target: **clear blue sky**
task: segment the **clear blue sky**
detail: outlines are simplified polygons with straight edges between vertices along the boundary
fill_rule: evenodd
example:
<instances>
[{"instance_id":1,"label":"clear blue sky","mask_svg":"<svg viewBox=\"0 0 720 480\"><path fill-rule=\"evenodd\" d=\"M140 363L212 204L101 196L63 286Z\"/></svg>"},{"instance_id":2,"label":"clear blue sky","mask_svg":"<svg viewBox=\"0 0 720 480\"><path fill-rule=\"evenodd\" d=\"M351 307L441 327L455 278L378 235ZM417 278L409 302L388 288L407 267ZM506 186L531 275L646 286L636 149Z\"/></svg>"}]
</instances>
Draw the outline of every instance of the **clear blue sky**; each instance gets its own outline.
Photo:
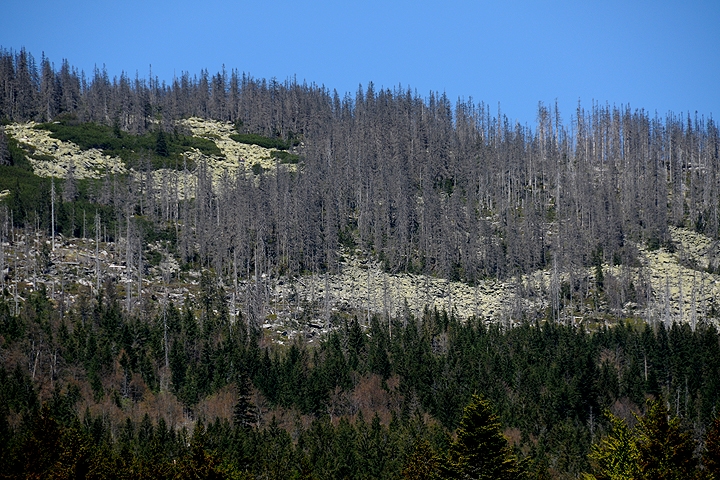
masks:
<instances>
[{"instance_id":1,"label":"clear blue sky","mask_svg":"<svg viewBox=\"0 0 720 480\"><path fill-rule=\"evenodd\" d=\"M425 98L431 91L445 92L452 101L460 98L486 102L496 113L497 103L509 118L534 127L538 102L557 103L564 118L571 117L579 99L587 109L593 101L642 108L652 113L689 112L720 119L720 0L655 1L525 1L521 0L420 2L416 1L271 0L203 1L128 1L4 0L0 13L0 46L8 50L24 48L39 60L43 51L58 68L63 58L90 76L94 68L105 66L111 77L123 71L146 78L152 65L152 75L168 82L185 70L194 76L203 68L214 74L224 66L262 78L295 78L353 94L360 84L374 83L376 88L410 87Z\"/></svg>"}]
</instances>

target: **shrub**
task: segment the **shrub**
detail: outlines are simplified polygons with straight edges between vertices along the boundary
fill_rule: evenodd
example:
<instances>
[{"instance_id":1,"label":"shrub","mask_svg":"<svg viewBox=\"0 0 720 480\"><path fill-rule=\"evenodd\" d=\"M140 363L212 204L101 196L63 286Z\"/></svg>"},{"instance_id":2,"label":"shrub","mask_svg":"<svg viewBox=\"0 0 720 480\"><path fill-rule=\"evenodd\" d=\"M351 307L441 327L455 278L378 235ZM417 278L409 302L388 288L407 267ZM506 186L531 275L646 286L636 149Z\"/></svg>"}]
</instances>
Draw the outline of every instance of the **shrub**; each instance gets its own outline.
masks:
<instances>
[{"instance_id":1,"label":"shrub","mask_svg":"<svg viewBox=\"0 0 720 480\"><path fill-rule=\"evenodd\" d=\"M91 123L79 123L68 120L62 120L57 122L38 124L33 128L51 131L51 136L62 141L69 141L74 143L84 150L95 148L101 150L107 155L120 157L130 167L142 166L142 159L148 159L153 168L184 168L184 163L181 158L182 154L194 148L206 155L223 156L222 152L212 140L179 133L167 134L161 131L147 133L143 135L132 135L112 127Z\"/></svg>"},{"instance_id":2,"label":"shrub","mask_svg":"<svg viewBox=\"0 0 720 480\"><path fill-rule=\"evenodd\" d=\"M286 151L271 151L271 157L279 159L281 164L297 164L300 158L298 155L292 154Z\"/></svg>"},{"instance_id":3,"label":"shrub","mask_svg":"<svg viewBox=\"0 0 720 480\"><path fill-rule=\"evenodd\" d=\"M239 143L251 144L260 146L266 148L272 148L280 150L287 150L291 145L279 138L271 138L253 134L231 134L230 138Z\"/></svg>"}]
</instances>

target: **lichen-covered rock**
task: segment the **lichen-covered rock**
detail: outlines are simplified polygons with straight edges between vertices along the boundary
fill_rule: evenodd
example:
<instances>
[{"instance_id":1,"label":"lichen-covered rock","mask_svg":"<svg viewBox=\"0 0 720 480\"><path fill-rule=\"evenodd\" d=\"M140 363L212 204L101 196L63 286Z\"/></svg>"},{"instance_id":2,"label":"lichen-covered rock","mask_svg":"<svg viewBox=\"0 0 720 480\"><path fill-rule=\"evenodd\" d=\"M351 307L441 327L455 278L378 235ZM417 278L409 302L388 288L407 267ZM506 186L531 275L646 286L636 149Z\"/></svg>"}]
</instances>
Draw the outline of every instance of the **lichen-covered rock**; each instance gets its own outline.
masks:
<instances>
[{"instance_id":1,"label":"lichen-covered rock","mask_svg":"<svg viewBox=\"0 0 720 480\"><path fill-rule=\"evenodd\" d=\"M214 141L225 157L224 159L216 158L207 159L208 165L213 171L216 176L221 176L226 170L231 176L240 171L247 172L251 171L254 165L259 164L262 169L272 172L277 168L281 168L293 171L298 167L292 164L281 164L271 157L273 150L256 145L244 144L233 140L230 136L237 133L232 123L192 117L179 122L189 128L193 135Z\"/></svg>"},{"instance_id":2,"label":"lichen-covered rock","mask_svg":"<svg viewBox=\"0 0 720 480\"><path fill-rule=\"evenodd\" d=\"M31 122L22 124L11 124L6 127L6 132L32 152L28 157L36 175L43 177L65 178L71 168L75 178L101 178L107 174L124 174L133 171L127 169L122 159L105 155L102 151L95 149L82 150L78 145L53 138L47 130L34 128L36 123ZM272 155L273 150L256 145L238 143L229 136L237 133L231 123L197 118L180 120L180 124L190 129L193 135L211 140L219 147L224 156L205 155L195 148L185 153L189 165L204 165L212 175L213 183L217 185L224 176L233 179L239 174L247 175L259 168L271 174L278 168L293 171L297 169L297 165L280 163ZM169 175L177 178L180 185L178 193L181 199L193 195L196 182L196 171L184 172L168 171L161 169L153 173L156 181L160 180L170 172L176 172Z\"/></svg>"},{"instance_id":3,"label":"lichen-covered rock","mask_svg":"<svg viewBox=\"0 0 720 480\"><path fill-rule=\"evenodd\" d=\"M305 277L290 285L286 284L277 287L278 294L289 295L292 289L306 301L322 303L326 300L333 305L356 308L374 313L387 314L394 316L400 315L407 309L415 315L421 314L425 307L452 312L461 319L477 316L488 321L499 321L506 312L512 298L512 289L508 284L495 281L482 282L474 287L461 282L454 282L430 276L407 274L390 274L383 271L378 263L367 262L354 257L348 257L348 261L341 265L339 273Z\"/></svg>"},{"instance_id":4,"label":"lichen-covered rock","mask_svg":"<svg viewBox=\"0 0 720 480\"><path fill-rule=\"evenodd\" d=\"M713 240L703 235L687 230L674 227L670 229L673 242L680 246L673 254L664 249L648 251L639 245L643 265L651 283L653 296L648 313L656 319L668 323L675 321L692 323L700 319L716 322L715 318L709 318L710 312L720 306L714 303L720 294L720 286L718 282L718 275L707 271L708 259L712 257L717 246Z\"/></svg>"},{"instance_id":5,"label":"lichen-covered rock","mask_svg":"<svg viewBox=\"0 0 720 480\"><path fill-rule=\"evenodd\" d=\"M6 132L22 144L30 145L35 152L28 157L35 174L42 177L48 177L65 178L71 168L74 168L73 175L77 178L101 178L107 174L122 174L128 171L120 158L107 156L97 149L81 150L79 146L71 142L63 142L50 136L50 131L32 128L37 124L33 122L23 124L13 124L6 126Z\"/></svg>"}]
</instances>

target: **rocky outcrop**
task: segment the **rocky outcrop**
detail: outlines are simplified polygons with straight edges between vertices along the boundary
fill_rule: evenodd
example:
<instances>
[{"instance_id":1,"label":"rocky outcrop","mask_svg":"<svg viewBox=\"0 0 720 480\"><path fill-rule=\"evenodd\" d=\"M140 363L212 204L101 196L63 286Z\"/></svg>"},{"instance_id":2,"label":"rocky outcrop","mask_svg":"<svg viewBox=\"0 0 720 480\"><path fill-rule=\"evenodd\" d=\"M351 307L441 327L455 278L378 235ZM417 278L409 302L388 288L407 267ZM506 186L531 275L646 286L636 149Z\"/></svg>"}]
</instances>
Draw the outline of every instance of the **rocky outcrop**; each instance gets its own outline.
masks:
<instances>
[{"instance_id":1,"label":"rocky outcrop","mask_svg":"<svg viewBox=\"0 0 720 480\"><path fill-rule=\"evenodd\" d=\"M101 151L96 149L82 150L78 145L53 138L47 130L34 128L36 123L31 122L23 124L11 124L6 127L6 133L19 141L28 153L28 157L36 175L43 177L66 178L70 169L75 178L101 178L108 174L123 174L132 172L120 158L106 155ZM222 152L223 156L205 155L195 148L184 154L190 165L204 165L211 172L215 183L225 176L232 178L239 174L248 175L258 166L268 173L272 173L279 168L291 171L297 170L297 165L280 163L272 155L273 150L256 145L245 144L237 142L229 137L237 132L231 123L197 118L190 118L179 121L181 125L188 128L194 136L200 137L213 141ZM195 171L159 169L153 172L156 186L169 178L179 185L178 194L181 199L193 195L197 177Z\"/></svg>"},{"instance_id":2,"label":"rocky outcrop","mask_svg":"<svg viewBox=\"0 0 720 480\"><path fill-rule=\"evenodd\" d=\"M223 153L224 158L212 157L206 159L208 166L214 173L216 178L222 176L226 172L232 176L241 172L245 173L252 171L253 166L257 164L265 171L272 172L279 167L292 171L298 167L292 164L281 164L272 157L273 150L256 145L240 143L234 140L229 136L238 133L232 123L209 120L193 117L179 122L190 129L194 136L205 138L213 141Z\"/></svg>"},{"instance_id":3,"label":"rocky outcrop","mask_svg":"<svg viewBox=\"0 0 720 480\"><path fill-rule=\"evenodd\" d=\"M494 281L482 282L475 286L424 275L404 274L390 274L383 271L378 263L373 263L358 257L349 259L341 265L340 270L337 274L320 275L302 277L292 284L278 287L280 294L289 295L291 290L308 302L327 303L334 307L350 308L362 310L372 314L402 315L406 309L417 316L426 308L451 311L460 318L475 316L483 318L489 322L502 320L511 301L513 289L510 284Z\"/></svg>"},{"instance_id":4,"label":"rocky outcrop","mask_svg":"<svg viewBox=\"0 0 720 480\"><path fill-rule=\"evenodd\" d=\"M673 253L663 249L652 251L641 249L643 264L652 286L652 302L649 307L647 316L654 320L662 321L669 324L675 321L693 324L701 319L709 319L717 324L717 318L710 318L712 313L720 315L720 304L716 303L720 293L719 276L715 273L710 273L708 268L717 256L717 243L708 237L689 230L672 227L670 231L676 249Z\"/></svg>"},{"instance_id":5,"label":"rocky outcrop","mask_svg":"<svg viewBox=\"0 0 720 480\"><path fill-rule=\"evenodd\" d=\"M65 178L71 168L75 178L101 178L108 174L122 174L128 172L121 158L107 156L97 149L81 150L79 146L71 142L63 142L51 137L49 131L42 129L36 129L34 122L24 124L13 124L6 126L6 132L18 141L28 150L32 152L28 157L35 174L42 177L48 177Z\"/></svg>"}]
</instances>

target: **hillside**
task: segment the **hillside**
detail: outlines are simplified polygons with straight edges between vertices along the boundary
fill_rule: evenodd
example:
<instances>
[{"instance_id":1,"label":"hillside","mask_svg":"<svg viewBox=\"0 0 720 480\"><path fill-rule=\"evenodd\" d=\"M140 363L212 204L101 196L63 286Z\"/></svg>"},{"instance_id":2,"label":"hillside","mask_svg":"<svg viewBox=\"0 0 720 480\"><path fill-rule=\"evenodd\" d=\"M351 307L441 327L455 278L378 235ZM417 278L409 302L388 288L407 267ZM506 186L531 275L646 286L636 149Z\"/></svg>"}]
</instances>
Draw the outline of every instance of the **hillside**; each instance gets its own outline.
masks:
<instances>
[{"instance_id":1,"label":"hillside","mask_svg":"<svg viewBox=\"0 0 720 480\"><path fill-rule=\"evenodd\" d=\"M683 453L685 473L713 466L703 448L715 441L720 403L720 353L718 283L720 272L720 133L713 120L595 105L579 108L565 126L558 110L539 105L536 125L528 128L494 116L486 105L369 86L345 97L315 85L261 80L234 72L181 77L169 85L125 76L82 78L66 65L57 73L44 57L39 70L25 53L0 52L0 468L18 477L66 476L89 469L135 478L217 474L221 478L399 478L421 472L467 474L458 439L476 428L492 434L485 440L533 478L576 478L590 471L602 476L599 460L617 434L640 453L655 422L667 421L678 444L664 444L669 452Z\"/></svg>"},{"instance_id":2,"label":"hillside","mask_svg":"<svg viewBox=\"0 0 720 480\"><path fill-rule=\"evenodd\" d=\"M664 247L651 250L640 244L634 244L639 256L634 266L613 266L603 262L601 267L606 283L617 282L624 278L644 290L645 299L638 304L635 292L627 292L618 299L598 294L595 267L577 271L555 273L549 268L501 280L495 279L482 280L473 285L422 274L388 272L364 250L340 250L337 273L263 279L263 289L268 297L267 316L257 321L273 331L289 331L291 338L311 325L323 325L330 311L381 313L398 316L406 309L418 316L426 308L452 311L461 318L477 317L489 322L516 325L524 319L541 318L553 307L553 287L556 292L570 281L570 275L585 280L586 291L577 296L579 304L559 313L559 320L569 324L593 324L627 318L670 324L675 321L696 324L700 319L716 323L718 278L713 268L720 254L717 241L690 230L672 227L669 231L671 251ZM4 244L5 269L9 291L27 292L42 282L52 293L59 287L59 275L63 277L64 289L72 291L99 285L108 275L129 288L136 280L123 255L128 240L121 235L115 242L101 242L96 246L94 238L58 238L56 251L46 253L48 268L38 274L36 266L42 253L41 244L51 243L45 231L31 242L25 237ZM221 181L235 181L238 175L253 176L252 167L258 164L263 171L272 172L279 164L271 154L278 151L257 145L242 143L229 138L238 131L229 123L191 118L178 123L194 135L212 142L219 149L220 155L207 155L195 148L182 155L196 168L180 170L160 168L151 170L157 201L162 195L160 188L170 175L178 186L176 201L195 196L198 165L209 170L215 190L221 188ZM126 165L122 158L110 156L95 148L82 149L72 142L58 140L48 131L32 123L7 125L5 130L28 153L35 176L66 179L71 168L75 179L99 179L109 175L127 175L139 183L140 172ZM180 272L181 257L163 249L161 242L145 245L145 255L155 259L142 277L143 285L137 296L159 297L164 292L177 303L196 297L200 271ZM252 279L241 279L235 292L232 285L225 285L229 309L239 313L249 297L248 289L256 288ZM300 298L306 305L316 305L315 310L301 314ZM68 294L63 301L74 303L77 294ZM295 172L296 164L280 164L285 169ZM305 324L297 323L298 316L305 317ZM298 299L292 306L288 298Z\"/></svg>"}]
</instances>

